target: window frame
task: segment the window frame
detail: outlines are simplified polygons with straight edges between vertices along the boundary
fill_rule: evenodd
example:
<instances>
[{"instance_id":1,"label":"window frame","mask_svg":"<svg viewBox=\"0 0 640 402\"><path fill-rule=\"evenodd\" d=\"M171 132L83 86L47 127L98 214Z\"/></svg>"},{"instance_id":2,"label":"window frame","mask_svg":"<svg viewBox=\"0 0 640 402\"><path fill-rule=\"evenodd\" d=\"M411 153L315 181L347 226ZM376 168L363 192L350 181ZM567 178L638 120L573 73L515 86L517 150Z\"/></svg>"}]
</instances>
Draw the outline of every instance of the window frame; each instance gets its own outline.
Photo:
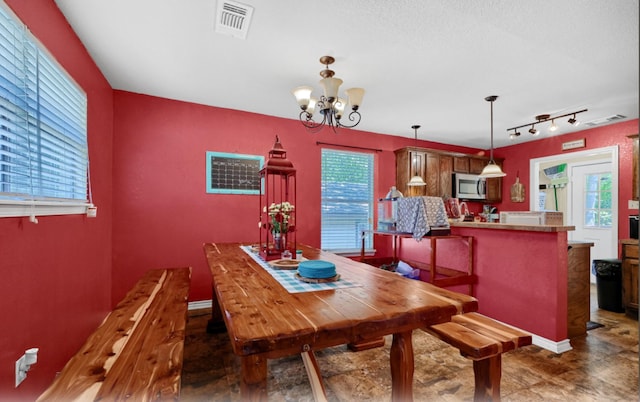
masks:
<instances>
[{"instance_id":1,"label":"window frame","mask_svg":"<svg viewBox=\"0 0 640 402\"><path fill-rule=\"evenodd\" d=\"M0 192L0 218L7 217L20 217L31 216L35 223L35 216L85 214L88 208L93 206L91 197L89 170L88 121L88 101L86 92L60 64L48 50L6 4L0 3L1 10L15 26L5 28L8 30L15 29L20 31L19 40L24 40L25 46L33 47L36 53L34 63L38 63L37 69L53 70L52 81L61 80L67 88L71 88L77 92L77 98L69 98L64 102L74 102L79 101L79 109L73 109L81 115L72 122L80 131L73 131L68 134L64 133L65 139L80 133L80 148L75 148L79 151L72 156L55 153L64 157L62 166L68 166L72 163L73 157L81 156L79 160L84 171L83 176L77 176L79 169L74 172L79 179L75 179L72 183L80 189L84 186L84 197L72 198L58 197L54 195L40 196L35 194L40 190L36 187L31 188L29 193L12 193ZM43 119L29 120L27 130L33 133L34 127L43 127L35 129L39 136L46 130L45 136L57 135L61 132L47 125L46 118L43 114ZM45 173L41 164L37 169L38 174L30 174L29 177L34 178ZM38 106L40 101L47 101L38 96L34 102ZM67 112L62 117L65 122L68 116L74 112ZM54 142L57 147L62 147L63 140ZM38 79L37 85L46 84ZM10 99L4 98L11 104L15 104ZM43 154L36 151L32 151L38 156ZM72 195L66 186L65 191ZM55 117L60 114L48 115ZM70 174L66 168L65 173ZM51 94L46 91L42 93ZM7 113L12 114L8 109ZM52 155L49 153L44 156Z\"/></svg>"},{"instance_id":2,"label":"window frame","mask_svg":"<svg viewBox=\"0 0 640 402\"><path fill-rule=\"evenodd\" d=\"M368 171L369 177L369 184L367 200L368 208L367 227L362 230L365 237L365 253L368 254L375 252L373 245L373 233L375 214L375 175L376 161L375 154L371 152L364 152L348 151L331 148L321 148L321 188L320 195L321 199L320 204L321 218L320 226L321 248L324 250L330 251L336 254L353 256L360 255L361 247L362 234L355 234L358 236L356 247L329 248L324 243L323 239L325 238L324 231L326 227L325 222L325 202L324 183L325 153L342 154L352 154L361 157L366 157L369 161ZM350 176L352 171L347 171ZM348 200L354 202L356 200Z\"/></svg>"}]
</instances>

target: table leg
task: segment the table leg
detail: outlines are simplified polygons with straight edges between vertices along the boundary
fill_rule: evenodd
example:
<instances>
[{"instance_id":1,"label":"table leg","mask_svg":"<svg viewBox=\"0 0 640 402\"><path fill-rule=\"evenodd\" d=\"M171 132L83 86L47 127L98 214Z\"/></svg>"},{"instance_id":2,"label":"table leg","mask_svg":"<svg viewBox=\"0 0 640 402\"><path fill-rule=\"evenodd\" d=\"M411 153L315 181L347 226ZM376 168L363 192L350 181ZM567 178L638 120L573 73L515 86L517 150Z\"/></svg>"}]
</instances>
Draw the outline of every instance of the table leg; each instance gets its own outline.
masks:
<instances>
[{"instance_id":1,"label":"table leg","mask_svg":"<svg viewBox=\"0 0 640 402\"><path fill-rule=\"evenodd\" d=\"M390 353L390 359L392 382L392 401L404 402L413 400L413 387L414 357L412 343L412 330L393 334L393 340Z\"/></svg>"},{"instance_id":2,"label":"table leg","mask_svg":"<svg viewBox=\"0 0 640 402\"><path fill-rule=\"evenodd\" d=\"M221 309L216 296L215 290L212 285L212 314L210 319L207 324L207 333L222 333L226 332L226 328L221 311Z\"/></svg>"},{"instance_id":3,"label":"table leg","mask_svg":"<svg viewBox=\"0 0 640 402\"><path fill-rule=\"evenodd\" d=\"M240 399L243 401L267 401L267 360L264 356L258 355L250 355L241 357L241 372Z\"/></svg>"}]
</instances>

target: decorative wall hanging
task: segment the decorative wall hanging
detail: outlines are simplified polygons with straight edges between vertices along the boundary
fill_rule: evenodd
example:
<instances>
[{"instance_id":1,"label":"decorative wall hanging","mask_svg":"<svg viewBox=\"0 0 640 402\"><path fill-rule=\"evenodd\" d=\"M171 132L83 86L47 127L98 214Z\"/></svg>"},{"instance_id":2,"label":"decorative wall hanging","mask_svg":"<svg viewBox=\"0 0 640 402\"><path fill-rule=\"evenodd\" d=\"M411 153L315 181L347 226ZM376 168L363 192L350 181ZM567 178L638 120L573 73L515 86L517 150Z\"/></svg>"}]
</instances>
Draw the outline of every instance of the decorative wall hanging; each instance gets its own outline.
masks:
<instances>
[{"instance_id":1,"label":"decorative wall hanging","mask_svg":"<svg viewBox=\"0 0 640 402\"><path fill-rule=\"evenodd\" d=\"M247 155L230 153L212 152L206 152L206 192L211 193L234 194L252 194L256 195L260 194L261 184L259 172L262 168L264 163L264 157L257 155Z\"/></svg>"},{"instance_id":2,"label":"decorative wall hanging","mask_svg":"<svg viewBox=\"0 0 640 402\"><path fill-rule=\"evenodd\" d=\"M519 172L518 170L516 178L516 182L512 185L510 190L511 200L513 202L524 202L525 200L525 188L523 184L519 182Z\"/></svg>"}]
</instances>

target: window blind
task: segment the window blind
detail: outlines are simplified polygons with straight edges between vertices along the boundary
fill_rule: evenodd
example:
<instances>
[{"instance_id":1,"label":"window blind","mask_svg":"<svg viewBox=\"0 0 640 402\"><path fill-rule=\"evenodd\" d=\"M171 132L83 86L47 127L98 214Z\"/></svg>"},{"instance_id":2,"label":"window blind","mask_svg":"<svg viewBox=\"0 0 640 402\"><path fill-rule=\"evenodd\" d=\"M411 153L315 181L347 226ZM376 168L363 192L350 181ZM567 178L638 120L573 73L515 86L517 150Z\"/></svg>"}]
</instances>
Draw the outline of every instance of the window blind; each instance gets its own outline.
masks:
<instances>
[{"instance_id":1,"label":"window blind","mask_svg":"<svg viewBox=\"0 0 640 402\"><path fill-rule=\"evenodd\" d=\"M85 93L77 86L19 20L2 4L0 8L0 205L0 216L29 215L23 212L8 211L6 205L31 205L33 215L33 207L54 204L87 205L87 179L88 155L86 126L87 122L87 102Z\"/></svg>"},{"instance_id":2,"label":"window blind","mask_svg":"<svg viewBox=\"0 0 640 402\"><path fill-rule=\"evenodd\" d=\"M363 231L368 231L372 230L373 212L373 185L374 159L372 154L324 149L322 153L321 194L321 248L337 252L355 252L360 250ZM367 232L365 236L365 249L371 249L371 233Z\"/></svg>"}]
</instances>

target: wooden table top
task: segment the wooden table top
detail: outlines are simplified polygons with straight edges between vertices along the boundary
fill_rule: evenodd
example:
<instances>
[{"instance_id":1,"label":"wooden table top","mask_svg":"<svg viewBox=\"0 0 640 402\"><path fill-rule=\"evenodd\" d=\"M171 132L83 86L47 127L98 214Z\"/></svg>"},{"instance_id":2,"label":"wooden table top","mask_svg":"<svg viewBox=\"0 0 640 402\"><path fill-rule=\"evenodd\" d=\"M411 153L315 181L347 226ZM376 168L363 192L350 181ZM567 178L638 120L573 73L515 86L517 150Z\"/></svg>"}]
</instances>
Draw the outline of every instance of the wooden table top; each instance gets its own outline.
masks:
<instances>
[{"instance_id":1,"label":"wooden table top","mask_svg":"<svg viewBox=\"0 0 640 402\"><path fill-rule=\"evenodd\" d=\"M477 300L470 296L442 289L421 281L403 278L394 273L383 270L343 257L306 246L299 246L305 259L320 259L334 263L338 274L344 279L362 285L357 287L299 293L288 293L274 278L235 243L206 243L204 249L211 271L214 291L236 354L242 356L264 353L270 359L311 349L316 350L341 344L357 342L448 321L452 315L466 312L477 311Z\"/></svg>"}]
</instances>

